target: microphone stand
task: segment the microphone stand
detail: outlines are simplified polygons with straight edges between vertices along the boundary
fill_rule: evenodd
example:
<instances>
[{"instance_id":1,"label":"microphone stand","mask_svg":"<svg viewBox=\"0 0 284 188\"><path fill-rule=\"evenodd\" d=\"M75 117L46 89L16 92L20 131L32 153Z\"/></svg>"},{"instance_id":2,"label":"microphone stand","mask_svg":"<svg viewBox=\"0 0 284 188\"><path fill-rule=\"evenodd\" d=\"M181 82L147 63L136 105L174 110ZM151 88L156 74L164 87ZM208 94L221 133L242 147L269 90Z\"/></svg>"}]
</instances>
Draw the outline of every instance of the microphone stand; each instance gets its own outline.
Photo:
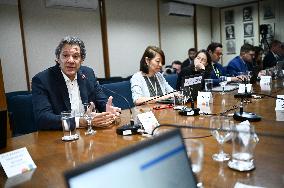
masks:
<instances>
[{"instance_id":1,"label":"microphone stand","mask_svg":"<svg viewBox=\"0 0 284 188\"><path fill-rule=\"evenodd\" d=\"M259 120L261 120L261 116L258 115L254 113L250 112L245 112L243 108L244 108L244 104L243 106L244 100L246 98L251 98L251 93L250 95L247 91L246 83L246 79L244 79L245 89L245 93L243 94L239 94L234 96L236 97L240 97L241 99L240 107L240 111L239 112L235 112L233 116L234 119L238 121L243 121L247 120L251 122L261 121Z\"/></svg>"},{"instance_id":2,"label":"microphone stand","mask_svg":"<svg viewBox=\"0 0 284 188\"><path fill-rule=\"evenodd\" d=\"M185 116L195 116L200 115L199 113L200 109L198 108L194 108L194 101L192 97L191 92L192 88L188 88L190 89L189 99L188 99L190 102L191 108L184 107L183 109L179 111L179 114Z\"/></svg>"}]
</instances>

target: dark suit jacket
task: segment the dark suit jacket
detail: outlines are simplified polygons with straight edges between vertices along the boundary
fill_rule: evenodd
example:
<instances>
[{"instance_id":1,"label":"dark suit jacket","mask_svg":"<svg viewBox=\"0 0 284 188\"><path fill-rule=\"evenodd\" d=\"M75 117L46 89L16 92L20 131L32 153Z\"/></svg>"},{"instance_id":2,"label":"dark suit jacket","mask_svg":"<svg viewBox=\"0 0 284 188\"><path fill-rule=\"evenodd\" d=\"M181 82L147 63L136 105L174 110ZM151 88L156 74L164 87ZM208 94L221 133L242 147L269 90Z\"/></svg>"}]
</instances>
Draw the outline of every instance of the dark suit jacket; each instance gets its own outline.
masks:
<instances>
[{"instance_id":1,"label":"dark suit jacket","mask_svg":"<svg viewBox=\"0 0 284 188\"><path fill-rule=\"evenodd\" d=\"M205 68L205 70L195 71L195 67L194 64L191 65L181 70L180 74L178 75L176 88L178 89L176 90L180 90L180 89L183 85L183 84L185 77L190 76L190 77L199 76L201 75L202 77L202 88L204 88L204 79L210 78L211 70L212 72L212 66L210 62Z\"/></svg>"},{"instance_id":2,"label":"dark suit jacket","mask_svg":"<svg viewBox=\"0 0 284 188\"><path fill-rule=\"evenodd\" d=\"M32 82L33 109L34 110L35 122L40 130L54 130L62 129L61 124L61 112L64 111L71 110L71 106L67 87L59 66L58 64L45 70L39 73L33 77ZM101 86L97 82L97 80L92 69L87 67L81 66L77 74L77 80L79 87L81 99L83 103L90 102L95 102L96 108L100 111L105 111L107 99L106 95L103 92Z\"/></svg>"},{"instance_id":3,"label":"dark suit jacket","mask_svg":"<svg viewBox=\"0 0 284 188\"><path fill-rule=\"evenodd\" d=\"M277 61L277 60L271 51L269 51L265 56L263 60L263 68L265 69L270 68L276 65Z\"/></svg>"}]
</instances>

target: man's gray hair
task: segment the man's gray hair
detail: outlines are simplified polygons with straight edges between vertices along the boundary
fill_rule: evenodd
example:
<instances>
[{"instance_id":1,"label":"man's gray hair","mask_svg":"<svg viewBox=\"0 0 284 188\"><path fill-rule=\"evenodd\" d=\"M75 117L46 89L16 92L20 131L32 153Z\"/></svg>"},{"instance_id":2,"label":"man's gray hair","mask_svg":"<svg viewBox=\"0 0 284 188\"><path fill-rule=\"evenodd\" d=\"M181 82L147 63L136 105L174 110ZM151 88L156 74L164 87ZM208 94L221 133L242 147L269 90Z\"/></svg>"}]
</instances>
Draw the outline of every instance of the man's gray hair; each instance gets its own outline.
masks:
<instances>
[{"instance_id":1,"label":"man's gray hair","mask_svg":"<svg viewBox=\"0 0 284 188\"><path fill-rule=\"evenodd\" d=\"M85 46L83 41L77 37L69 36L67 36L63 38L60 42L55 51L56 58L59 59L60 54L64 45L66 44L73 45L78 45L80 48L80 52L82 60L84 61L84 60L86 56L86 51Z\"/></svg>"}]
</instances>

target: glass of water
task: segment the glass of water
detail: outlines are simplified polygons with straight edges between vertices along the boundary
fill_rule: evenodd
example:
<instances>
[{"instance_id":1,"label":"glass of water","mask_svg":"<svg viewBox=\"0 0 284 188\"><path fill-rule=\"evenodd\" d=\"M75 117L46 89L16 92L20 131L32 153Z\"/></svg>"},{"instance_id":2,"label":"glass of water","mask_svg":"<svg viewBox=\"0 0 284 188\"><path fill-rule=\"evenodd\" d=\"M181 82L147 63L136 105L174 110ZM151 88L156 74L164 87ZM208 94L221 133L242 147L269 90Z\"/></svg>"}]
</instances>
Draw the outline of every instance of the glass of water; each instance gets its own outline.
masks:
<instances>
[{"instance_id":1,"label":"glass of water","mask_svg":"<svg viewBox=\"0 0 284 188\"><path fill-rule=\"evenodd\" d=\"M62 140L65 141L70 141L75 140L79 138L79 136L76 132L76 128L75 115L74 111L65 111L61 112L61 118L63 134Z\"/></svg>"},{"instance_id":2,"label":"glass of water","mask_svg":"<svg viewBox=\"0 0 284 188\"><path fill-rule=\"evenodd\" d=\"M84 106L84 110L83 117L87 122L87 132L86 130L85 135L93 135L97 132L94 130L93 131L92 124L92 120L95 116L95 107L94 103L85 103L83 104Z\"/></svg>"},{"instance_id":3,"label":"glass of water","mask_svg":"<svg viewBox=\"0 0 284 188\"><path fill-rule=\"evenodd\" d=\"M232 159L228 162L228 166L233 169L240 171L247 171L251 170L255 168L253 156L254 156L254 150L256 146L259 141L259 139L255 133L254 131L254 127L255 126L247 124L241 123L234 127L233 137L232 140L233 146L232 155Z\"/></svg>"},{"instance_id":4,"label":"glass of water","mask_svg":"<svg viewBox=\"0 0 284 188\"><path fill-rule=\"evenodd\" d=\"M225 94L225 87L227 83L227 77L225 76L220 76L219 81L220 79L220 83L219 84L221 85L222 89L222 95Z\"/></svg>"},{"instance_id":5,"label":"glass of water","mask_svg":"<svg viewBox=\"0 0 284 188\"><path fill-rule=\"evenodd\" d=\"M198 140L186 139L184 141L186 148L188 157L190 158L192 170L196 175L202 170L202 166L204 154L204 147L202 142ZM199 180L197 183L197 187L203 187L202 183L203 182Z\"/></svg>"},{"instance_id":6,"label":"glass of water","mask_svg":"<svg viewBox=\"0 0 284 188\"><path fill-rule=\"evenodd\" d=\"M223 144L232 138L232 133L233 121L226 117L220 116L216 116L218 117L213 117L210 119L210 123L211 133L216 139L219 145L219 153L213 154L212 158L216 161L222 162L230 159L230 155L224 152L223 149Z\"/></svg>"}]
</instances>

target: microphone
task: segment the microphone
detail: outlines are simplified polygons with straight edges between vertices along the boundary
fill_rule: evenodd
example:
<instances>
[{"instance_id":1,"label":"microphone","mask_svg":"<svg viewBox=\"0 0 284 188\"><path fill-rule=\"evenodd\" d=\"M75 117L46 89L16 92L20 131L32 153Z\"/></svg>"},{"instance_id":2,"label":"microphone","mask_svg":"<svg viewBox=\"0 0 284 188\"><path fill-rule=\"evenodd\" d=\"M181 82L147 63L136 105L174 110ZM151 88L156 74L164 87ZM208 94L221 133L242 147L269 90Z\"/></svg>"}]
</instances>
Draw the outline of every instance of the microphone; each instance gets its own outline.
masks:
<instances>
[{"instance_id":1,"label":"microphone","mask_svg":"<svg viewBox=\"0 0 284 188\"><path fill-rule=\"evenodd\" d=\"M251 122L261 121L261 116L258 115L254 113L250 112L245 112L243 108L243 102L245 98L251 98L252 96L252 94L247 92L247 88L246 85L248 80L245 78L242 80L240 77L239 79L243 81L245 85L245 92L243 93L239 93L234 95L235 98L241 98L240 109L240 111L234 113L233 118L238 121L243 121L247 120Z\"/></svg>"},{"instance_id":2,"label":"microphone","mask_svg":"<svg viewBox=\"0 0 284 188\"><path fill-rule=\"evenodd\" d=\"M116 133L120 135L127 135L138 134L138 130L142 127L139 125L135 124L133 117L133 113L129 102L126 97L110 89L109 89L102 85L100 85L102 88L119 97L123 99L127 104L129 108L130 114L130 123L121 126L116 129Z\"/></svg>"},{"instance_id":3,"label":"microphone","mask_svg":"<svg viewBox=\"0 0 284 188\"><path fill-rule=\"evenodd\" d=\"M187 116L195 116L200 115L199 113L200 109L198 108L194 108L194 101L191 94L193 89L194 88L188 87L190 89L187 92L189 93L188 97L189 96L188 100L184 101L186 102L190 101L191 107L192 108L188 108L186 107L182 108L179 112L180 115Z\"/></svg>"}]
</instances>

